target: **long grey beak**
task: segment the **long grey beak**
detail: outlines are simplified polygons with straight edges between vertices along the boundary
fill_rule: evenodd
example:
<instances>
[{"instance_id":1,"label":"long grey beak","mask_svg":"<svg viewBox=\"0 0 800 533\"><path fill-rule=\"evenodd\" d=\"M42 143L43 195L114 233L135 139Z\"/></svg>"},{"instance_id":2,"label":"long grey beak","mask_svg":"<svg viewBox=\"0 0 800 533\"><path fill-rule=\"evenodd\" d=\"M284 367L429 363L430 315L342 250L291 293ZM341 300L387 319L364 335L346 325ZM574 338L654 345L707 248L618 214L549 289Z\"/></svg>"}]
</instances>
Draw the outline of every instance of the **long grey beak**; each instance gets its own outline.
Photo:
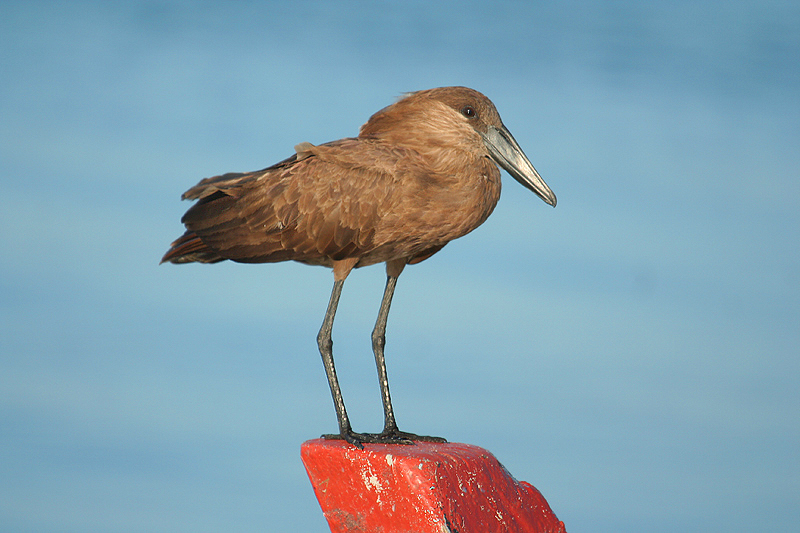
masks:
<instances>
[{"instance_id":1,"label":"long grey beak","mask_svg":"<svg viewBox=\"0 0 800 533\"><path fill-rule=\"evenodd\" d=\"M503 125L499 128L489 125L486 134L481 133L483 140L495 162L504 169L521 184L535 193L548 204L554 207L556 206L556 197L535 169L510 132Z\"/></svg>"}]
</instances>

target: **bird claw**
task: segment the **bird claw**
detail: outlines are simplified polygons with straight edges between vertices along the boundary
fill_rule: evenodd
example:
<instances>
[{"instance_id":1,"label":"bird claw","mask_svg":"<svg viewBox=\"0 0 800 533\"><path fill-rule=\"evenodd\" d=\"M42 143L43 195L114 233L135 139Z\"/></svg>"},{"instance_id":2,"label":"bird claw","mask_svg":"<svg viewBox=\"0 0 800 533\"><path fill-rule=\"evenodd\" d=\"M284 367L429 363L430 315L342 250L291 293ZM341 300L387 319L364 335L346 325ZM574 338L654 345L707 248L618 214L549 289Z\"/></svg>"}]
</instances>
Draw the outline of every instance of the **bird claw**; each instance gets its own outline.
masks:
<instances>
[{"instance_id":1,"label":"bird claw","mask_svg":"<svg viewBox=\"0 0 800 533\"><path fill-rule=\"evenodd\" d=\"M342 440L360 449L363 449L363 442L368 442L368 434L364 434L356 433L350 430L337 434L323 434L321 438L328 440Z\"/></svg>"},{"instance_id":2,"label":"bird claw","mask_svg":"<svg viewBox=\"0 0 800 533\"><path fill-rule=\"evenodd\" d=\"M363 450L363 444L381 444L412 445L416 442L423 442L446 443L446 439L440 437L430 436L424 436L401 431L396 429L386 430L378 434L372 433L358 433L351 431L344 432L340 434L326 434L321 437L330 440L343 440Z\"/></svg>"},{"instance_id":3,"label":"bird claw","mask_svg":"<svg viewBox=\"0 0 800 533\"><path fill-rule=\"evenodd\" d=\"M391 443L412 444L415 442L423 442L446 443L447 439L440 437L419 435L407 432L403 432L395 428L391 430L384 430L381 434L375 435L377 442L386 443Z\"/></svg>"}]
</instances>

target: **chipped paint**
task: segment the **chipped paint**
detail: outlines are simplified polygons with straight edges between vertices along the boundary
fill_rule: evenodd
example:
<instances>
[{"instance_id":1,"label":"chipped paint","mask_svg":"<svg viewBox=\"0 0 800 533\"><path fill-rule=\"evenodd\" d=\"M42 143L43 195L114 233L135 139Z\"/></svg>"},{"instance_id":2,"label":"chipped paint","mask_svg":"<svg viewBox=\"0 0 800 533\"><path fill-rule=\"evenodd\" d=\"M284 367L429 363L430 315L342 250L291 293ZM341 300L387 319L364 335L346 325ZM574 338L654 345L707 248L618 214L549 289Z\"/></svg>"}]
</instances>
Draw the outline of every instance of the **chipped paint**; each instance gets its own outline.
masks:
<instances>
[{"instance_id":1,"label":"chipped paint","mask_svg":"<svg viewBox=\"0 0 800 533\"><path fill-rule=\"evenodd\" d=\"M416 443L412 446L394 445L366 445L362 451L340 441L326 441L318 439L304 443L302 451L303 461L332 533L351 533L367 531L386 533L456 533L490 531L524 533L565 533L564 524L558 520L541 494L531 484L515 480L489 452L474 446L455 443Z\"/></svg>"}]
</instances>

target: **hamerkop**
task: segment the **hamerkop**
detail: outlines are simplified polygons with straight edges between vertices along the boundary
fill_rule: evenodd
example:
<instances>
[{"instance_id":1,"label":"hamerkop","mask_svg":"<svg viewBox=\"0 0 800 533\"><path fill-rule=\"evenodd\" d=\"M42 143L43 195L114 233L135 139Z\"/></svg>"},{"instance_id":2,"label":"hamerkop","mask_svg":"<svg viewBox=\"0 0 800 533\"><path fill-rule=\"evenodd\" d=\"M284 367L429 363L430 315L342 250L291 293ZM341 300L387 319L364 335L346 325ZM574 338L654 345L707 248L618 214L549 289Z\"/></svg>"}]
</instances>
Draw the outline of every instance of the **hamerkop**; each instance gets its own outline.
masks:
<instances>
[{"instance_id":1,"label":"hamerkop","mask_svg":"<svg viewBox=\"0 0 800 533\"><path fill-rule=\"evenodd\" d=\"M332 268L335 280L327 310L317 339L337 414L339 434L325 437L340 438L359 447L363 443L410 443L416 440L445 440L398 431L392 407L384 358L385 326L397 279L407 264L419 263L440 250L450 241L471 232L487 219L498 201L501 187L499 166L550 205L556 206L556 198L504 125L493 103L481 93L465 87L443 87L411 93L373 115L361 128L357 138L347 138L315 146L309 143L297 144L295 155L260 171L228 174L204 179L183 194L183 199L198 200L181 219L187 231L171 245L161 262L183 263L194 262L211 263L227 260L245 263L266 263L290 260ZM387 280L372 338L384 412L384 429L379 435L352 431L334 367L331 332L343 283L353 268L386 262Z\"/></svg>"}]
</instances>

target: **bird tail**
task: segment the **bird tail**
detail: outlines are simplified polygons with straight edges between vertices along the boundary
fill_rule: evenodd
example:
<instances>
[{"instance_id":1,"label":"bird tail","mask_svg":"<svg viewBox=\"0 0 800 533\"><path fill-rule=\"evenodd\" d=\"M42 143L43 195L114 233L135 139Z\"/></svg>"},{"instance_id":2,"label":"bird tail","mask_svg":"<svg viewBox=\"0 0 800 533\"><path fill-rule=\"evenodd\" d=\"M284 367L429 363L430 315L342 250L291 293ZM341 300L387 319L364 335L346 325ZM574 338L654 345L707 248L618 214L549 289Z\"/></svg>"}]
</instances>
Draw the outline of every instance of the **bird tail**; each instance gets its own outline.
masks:
<instances>
[{"instance_id":1,"label":"bird tail","mask_svg":"<svg viewBox=\"0 0 800 533\"><path fill-rule=\"evenodd\" d=\"M172 242L170 248L162 258L161 263L168 262L177 264L194 262L207 263L216 263L226 259L212 250L194 233L187 230L183 236Z\"/></svg>"}]
</instances>

